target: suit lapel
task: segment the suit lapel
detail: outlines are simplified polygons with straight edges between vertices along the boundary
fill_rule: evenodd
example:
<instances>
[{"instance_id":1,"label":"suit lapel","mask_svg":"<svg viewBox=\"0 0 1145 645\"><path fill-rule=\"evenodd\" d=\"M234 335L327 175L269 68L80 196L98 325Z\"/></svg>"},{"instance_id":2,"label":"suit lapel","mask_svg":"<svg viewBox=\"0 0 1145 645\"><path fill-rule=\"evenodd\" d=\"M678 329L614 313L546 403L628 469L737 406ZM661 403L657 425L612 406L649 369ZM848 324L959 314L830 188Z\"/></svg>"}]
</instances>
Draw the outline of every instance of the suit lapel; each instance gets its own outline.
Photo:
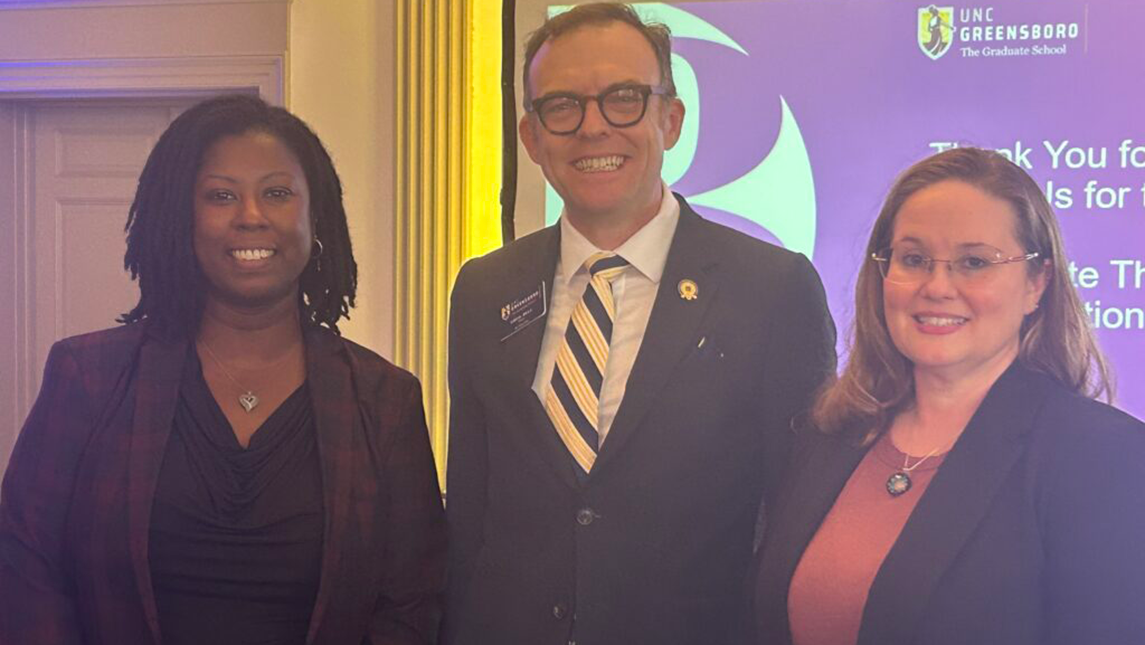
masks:
<instances>
[{"instance_id":1,"label":"suit lapel","mask_svg":"<svg viewBox=\"0 0 1145 645\"><path fill-rule=\"evenodd\" d=\"M543 283L545 291L546 311L544 316L499 342L514 390L531 389L535 374L552 296L553 282L560 251L560 226L552 226L539 233L547 237L540 241L537 252L526 258L524 266L517 267L515 276L493 292L496 309L535 290Z\"/></svg>"},{"instance_id":2,"label":"suit lapel","mask_svg":"<svg viewBox=\"0 0 1145 645\"><path fill-rule=\"evenodd\" d=\"M556 268L560 253L560 226L551 226L541 231L536 250L513 268L515 274L505 281L504 286L493 291L494 306L480 310L496 311L503 305L530 293L543 283L546 297L546 314L506 339L499 341L500 355L510 380L506 396L511 409L522 411L524 423L514 425L507 429L522 454L538 457L540 469L553 474L565 485L575 487L577 483L573 460L558 435L532 388L551 305Z\"/></svg>"},{"instance_id":3,"label":"suit lapel","mask_svg":"<svg viewBox=\"0 0 1145 645\"><path fill-rule=\"evenodd\" d=\"M155 642L161 642L156 603L152 586L148 556L148 545L151 512L160 469L172 426L184 364L189 346L185 340L164 339L147 334L140 351L139 370L136 379L136 395L130 441L128 473L128 498L127 502L129 547L136 580L146 618Z\"/></svg>"},{"instance_id":4,"label":"suit lapel","mask_svg":"<svg viewBox=\"0 0 1145 645\"><path fill-rule=\"evenodd\" d=\"M342 544L348 530L350 491L354 475L353 439L361 422L357 397L358 390L342 342L322 329L311 329L305 334L307 382L312 402L321 470L325 511L324 531L319 588L311 618L307 643L313 642L345 564L341 560Z\"/></svg>"},{"instance_id":5,"label":"suit lapel","mask_svg":"<svg viewBox=\"0 0 1145 645\"><path fill-rule=\"evenodd\" d=\"M700 326L719 289L718 259L707 239L706 223L682 201L680 217L670 248L665 267L639 351L626 385L624 396L593 469L594 475L613 460L637 429L652 403L674 373L674 367L695 348L700 339ZM696 283L696 297L692 299L682 297L679 284L685 279Z\"/></svg>"},{"instance_id":6,"label":"suit lapel","mask_svg":"<svg viewBox=\"0 0 1145 645\"><path fill-rule=\"evenodd\" d=\"M995 496L1025 449L1025 437L1045 394L1038 392L1023 370L1015 364L996 382L928 487L889 553L871 586L858 640L859 645L889 642L911 642L935 587L986 514Z\"/></svg>"},{"instance_id":7,"label":"suit lapel","mask_svg":"<svg viewBox=\"0 0 1145 645\"><path fill-rule=\"evenodd\" d=\"M866 447L856 447L834 437L816 434L809 434L802 438L799 451L792 463L786 494L773 516L768 518L767 538L759 553L758 578L764 582L758 589L755 605L758 620L778 642L790 642L787 608L788 590L798 562L846 483L867 451ZM782 628L782 635L774 633Z\"/></svg>"}]
</instances>

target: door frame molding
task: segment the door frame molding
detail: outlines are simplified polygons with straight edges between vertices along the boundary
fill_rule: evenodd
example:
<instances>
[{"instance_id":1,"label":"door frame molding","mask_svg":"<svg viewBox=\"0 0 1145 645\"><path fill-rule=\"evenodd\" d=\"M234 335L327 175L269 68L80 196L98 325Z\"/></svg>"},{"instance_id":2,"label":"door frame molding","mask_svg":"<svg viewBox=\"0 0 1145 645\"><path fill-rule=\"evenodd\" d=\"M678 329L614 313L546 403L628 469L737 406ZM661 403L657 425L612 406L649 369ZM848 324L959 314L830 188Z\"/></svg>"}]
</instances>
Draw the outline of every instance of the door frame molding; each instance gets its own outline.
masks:
<instances>
[{"instance_id":1,"label":"door frame molding","mask_svg":"<svg viewBox=\"0 0 1145 645\"><path fill-rule=\"evenodd\" d=\"M285 67L284 55L242 55L241 56L140 58L120 59L12 61L0 61L0 100L90 98L143 98L182 97L213 94L221 92L257 90L260 97L273 105L282 105L284 101Z\"/></svg>"}]
</instances>

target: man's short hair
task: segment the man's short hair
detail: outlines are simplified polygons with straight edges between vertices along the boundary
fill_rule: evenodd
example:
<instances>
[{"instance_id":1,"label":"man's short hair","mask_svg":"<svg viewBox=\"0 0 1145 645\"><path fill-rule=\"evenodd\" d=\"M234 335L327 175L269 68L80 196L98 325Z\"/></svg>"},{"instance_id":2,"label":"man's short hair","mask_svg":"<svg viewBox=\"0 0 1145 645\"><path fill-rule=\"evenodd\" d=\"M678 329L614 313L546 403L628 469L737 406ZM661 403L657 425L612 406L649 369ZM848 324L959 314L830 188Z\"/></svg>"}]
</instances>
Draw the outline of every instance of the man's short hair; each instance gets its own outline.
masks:
<instances>
[{"instance_id":1,"label":"man's short hair","mask_svg":"<svg viewBox=\"0 0 1145 645\"><path fill-rule=\"evenodd\" d=\"M568 11L547 19L543 25L531 34L526 44L523 69L524 95L526 103L533 99L529 82L529 70L536 55L542 45L559 37L586 26L600 26L615 22L629 25L642 34L652 47L660 69L660 83L667 91L667 96L675 98L676 94L671 65L671 32L666 25L659 23L645 23L629 5L612 2L598 2L579 5Z\"/></svg>"}]
</instances>

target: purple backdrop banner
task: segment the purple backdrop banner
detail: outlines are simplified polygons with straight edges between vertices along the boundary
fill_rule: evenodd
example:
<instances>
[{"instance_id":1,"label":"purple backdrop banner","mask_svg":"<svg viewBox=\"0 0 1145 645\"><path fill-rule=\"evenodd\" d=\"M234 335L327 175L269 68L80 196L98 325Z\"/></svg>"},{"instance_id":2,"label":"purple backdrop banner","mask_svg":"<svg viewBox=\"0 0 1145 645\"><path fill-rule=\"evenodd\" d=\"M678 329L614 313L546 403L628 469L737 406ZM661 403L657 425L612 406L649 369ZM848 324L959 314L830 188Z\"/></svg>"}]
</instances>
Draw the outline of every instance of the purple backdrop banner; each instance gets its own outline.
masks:
<instances>
[{"instance_id":1,"label":"purple backdrop banner","mask_svg":"<svg viewBox=\"0 0 1145 645\"><path fill-rule=\"evenodd\" d=\"M1060 218L1074 279L1119 379L1119 406L1145 417L1145 111L1143 97L1145 3L1138 0L1047 0L945 5L891 0L777 0L773 1L636 5L641 13L662 19L673 27L677 56L674 65L689 112L683 141L666 161L665 177L705 215L809 254L823 276L840 332L850 327L853 285L871 223L895 175L916 160L952 145L974 145L1004 150L1044 187Z\"/></svg>"}]
</instances>

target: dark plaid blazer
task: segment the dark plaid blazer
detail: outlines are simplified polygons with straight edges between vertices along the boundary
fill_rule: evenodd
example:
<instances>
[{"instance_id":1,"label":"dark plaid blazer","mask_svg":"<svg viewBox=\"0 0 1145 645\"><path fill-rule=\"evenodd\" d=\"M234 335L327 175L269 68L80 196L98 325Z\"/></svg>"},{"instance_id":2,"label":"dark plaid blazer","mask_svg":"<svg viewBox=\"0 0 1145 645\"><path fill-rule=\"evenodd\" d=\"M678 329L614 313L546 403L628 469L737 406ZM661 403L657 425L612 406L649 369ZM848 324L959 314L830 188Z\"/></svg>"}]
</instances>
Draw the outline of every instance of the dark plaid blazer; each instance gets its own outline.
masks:
<instances>
[{"instance_id":1,"label":"dark plaid blazer","mask_svg":"<svg viewBox=\"0 0 1145 645\"><path fill-rule=\"evenodd\" d=\"M148 562L148 535L153 496L173 417L189 341L166 339L148 331L147 324L134 324L63 340L51 349L41 391L18 440L0 492L0 643L7 645L112 645L159 644L161 640ZM436 638L444 573L444 519L417 379L365 349L320 328L306 331L306 362L316 421L326 514L319 593L309 622L308 645L430 643Z\"/></svg>"}]
</instances>

